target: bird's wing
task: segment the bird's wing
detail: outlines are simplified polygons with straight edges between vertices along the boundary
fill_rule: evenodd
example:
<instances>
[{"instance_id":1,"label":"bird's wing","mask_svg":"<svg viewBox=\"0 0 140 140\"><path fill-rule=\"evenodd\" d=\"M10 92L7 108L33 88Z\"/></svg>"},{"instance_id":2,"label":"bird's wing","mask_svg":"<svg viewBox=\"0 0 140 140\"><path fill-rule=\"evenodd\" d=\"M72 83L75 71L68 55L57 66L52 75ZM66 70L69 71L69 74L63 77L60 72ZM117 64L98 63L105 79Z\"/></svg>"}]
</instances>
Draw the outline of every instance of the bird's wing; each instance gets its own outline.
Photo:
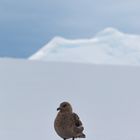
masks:
<instances>
[{"instance_id":1,"label":"bird's wing","mask_svg":"<svg viewBox=\"0 0 140 140\"><path fill-rule=\"evenodd\" d=\"M82 126L82 122L80 121L79 117L76 113L72 113L73 117L76 127L81 127Z\"/></svg>"}]
</instances>

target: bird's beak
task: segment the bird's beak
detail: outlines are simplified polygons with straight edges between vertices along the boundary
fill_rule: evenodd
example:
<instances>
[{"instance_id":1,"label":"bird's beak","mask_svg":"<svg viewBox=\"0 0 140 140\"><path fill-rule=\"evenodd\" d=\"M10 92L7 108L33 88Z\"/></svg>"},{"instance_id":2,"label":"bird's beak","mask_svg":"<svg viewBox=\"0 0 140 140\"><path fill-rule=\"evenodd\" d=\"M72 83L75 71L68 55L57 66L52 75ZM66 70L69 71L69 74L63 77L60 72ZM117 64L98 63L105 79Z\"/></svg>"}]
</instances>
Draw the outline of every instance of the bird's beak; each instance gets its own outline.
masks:
<instances>
[{"instance_id":1,"label":"bird's beak","mask_svg":"<svg viewBox=\"0 0 140 140\"><path fill-rule=\"evenodd\" d=\"M58 107L57 110L58 111L62 108Z\"/></svg>"}]
</instances>

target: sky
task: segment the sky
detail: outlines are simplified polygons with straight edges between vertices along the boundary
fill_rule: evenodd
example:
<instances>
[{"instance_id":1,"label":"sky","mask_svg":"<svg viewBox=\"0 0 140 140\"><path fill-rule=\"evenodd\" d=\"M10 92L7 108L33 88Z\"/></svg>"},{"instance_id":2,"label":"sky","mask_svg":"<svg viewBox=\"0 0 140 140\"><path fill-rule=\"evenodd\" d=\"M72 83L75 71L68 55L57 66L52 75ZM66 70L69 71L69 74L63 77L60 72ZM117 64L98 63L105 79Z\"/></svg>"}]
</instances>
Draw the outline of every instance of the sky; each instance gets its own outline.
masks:
<instances>
[{"instance_id":1,"label":"sky","mask_svg":"<svg viewBox=\"0 0 140 140\"><path fill-rule=\"evenodd\" d=\"M35 0L37 1L30 0L26 0L22 1L16 0L8 1L10 0L1 0L0 3L0 57L11 57L26 58L28 57L37 51L47 43L55 36L62 36L66 38L72 39L83 38L90 38L94 36L98 32L102 30L107 27L111 27L116 28L121 31L124 32L136 34L140 34L140 0L118 0L114 1L110 0L72 0L68 1L64 0L47 0Z\"/></svg>"}]
</instances>

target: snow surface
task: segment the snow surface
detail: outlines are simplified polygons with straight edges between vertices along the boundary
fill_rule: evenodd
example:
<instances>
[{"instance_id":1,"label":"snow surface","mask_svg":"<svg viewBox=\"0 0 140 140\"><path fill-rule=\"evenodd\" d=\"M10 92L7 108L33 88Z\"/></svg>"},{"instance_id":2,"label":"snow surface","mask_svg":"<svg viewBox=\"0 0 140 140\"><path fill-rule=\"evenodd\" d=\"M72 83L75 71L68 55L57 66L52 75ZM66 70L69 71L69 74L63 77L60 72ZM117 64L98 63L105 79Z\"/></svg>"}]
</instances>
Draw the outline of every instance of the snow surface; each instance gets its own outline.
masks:
<instances>
[{"instance_id":1,"label":"snow surface","mask_svg":"<svg viewBox=\"0 0 140 140\"><path fill-rule=\"evenodd\" d=\"M133 67L127 66L117 66L97 65L55 62L44 62L32 61L12 60L0 60L0 132L0 139L3 140L62 140L56 134L53 127L53 122L57 112L56 109L61 101L69 101L73 106L74 110L80 117L83 122L85 129L85 133L87 137L85 140L140 140L140 84L140 67L134 66Z\"/></svg>"},{"instance_id":2,"label":"snow surface","mask_svg":"<svg viewBox=\"0 0 140 140\"><path fill-rule=\"evenodd\" d=\"M98 33L97 34L94 38L89 39L71 40L65 39L61 37L56 37L46 45L40 50L29 58L31 60L53 61L76 62L88 63L101 64L112 64L133 65L139 65L140 63L140 36L123 33L113 28L108 28Z\"/></svg>"}]
</instances>

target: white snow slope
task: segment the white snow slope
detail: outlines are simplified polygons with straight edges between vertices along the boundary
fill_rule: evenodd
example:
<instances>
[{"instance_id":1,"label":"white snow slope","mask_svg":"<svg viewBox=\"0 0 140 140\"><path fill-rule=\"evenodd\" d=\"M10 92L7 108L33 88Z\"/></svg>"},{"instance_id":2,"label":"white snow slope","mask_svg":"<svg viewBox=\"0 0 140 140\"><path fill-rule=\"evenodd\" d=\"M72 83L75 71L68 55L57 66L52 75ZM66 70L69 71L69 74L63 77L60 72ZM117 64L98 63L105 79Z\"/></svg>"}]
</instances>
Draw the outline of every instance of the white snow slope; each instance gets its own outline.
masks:
<instances>
[{"instance_id":1,"label":"white snow slope","mask_svg":"<svg viewBox=\"0 0 140 140\"><path fill-rule=\"evenodd\" d=\"M140 36L123 33L115 29L111 28L107 28L96 35L94 38L90 39L72 40L68 40L60 37L56 37L46 45L40 50L29 58L30 60L57 61L76 62L100 64L116 64L135 65L139 65L140 63Z\"/></svg>"},{"instance_id":2,"label":"white snow slope","mask_svg":"<svg viewBox=\"0 0 140 140\"><path fill-rule=\"evenodd\" d=\"M140 67L118 66L109 66L85 64L49 62L24 61L18 60L0 60L0 140L62 140L56 134L53 127L53 122L57 112L56 109L61 101L69 101L73 106L74 110L80 117L83 122L85 129L85 133L87 137L85 140L140 140L140 71Z\"/></svg>"}]
</instances>

